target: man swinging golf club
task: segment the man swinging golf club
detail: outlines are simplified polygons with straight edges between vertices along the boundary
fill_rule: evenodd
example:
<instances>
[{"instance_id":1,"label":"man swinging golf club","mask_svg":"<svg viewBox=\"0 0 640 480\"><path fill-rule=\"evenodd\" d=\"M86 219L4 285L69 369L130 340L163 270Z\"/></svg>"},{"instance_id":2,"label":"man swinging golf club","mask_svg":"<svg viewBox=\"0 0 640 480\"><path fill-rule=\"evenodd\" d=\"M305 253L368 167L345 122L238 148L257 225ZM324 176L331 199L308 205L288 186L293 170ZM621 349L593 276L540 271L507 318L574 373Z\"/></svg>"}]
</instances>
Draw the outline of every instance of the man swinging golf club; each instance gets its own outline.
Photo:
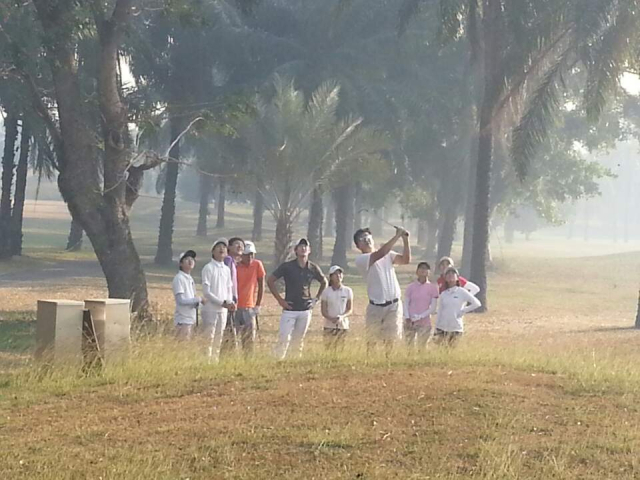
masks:
<instances>
[{"instance_id":1,"label":"man swinging golf club","mask_svg":"<svg viewBox=\"0 0 640 480\"><path fill-rule=\"evenodd\" d=\"M411 252L409 240L409 232L401 227L396 227L396 234L381 247L376 250L370 228L362 228L356 231L353 238L356 246L362 253L356 257L356 266L366 281L369 304L366 311L365 322L368 352L381 340L385 347L386 354L389 355L396 340L400 339L402 334L402 303L400 299L401 292L394 265L407 265L411 260ZM399 254L391 249L401 237L403 241L403 253Z\"/></svg>"}]
</instances>

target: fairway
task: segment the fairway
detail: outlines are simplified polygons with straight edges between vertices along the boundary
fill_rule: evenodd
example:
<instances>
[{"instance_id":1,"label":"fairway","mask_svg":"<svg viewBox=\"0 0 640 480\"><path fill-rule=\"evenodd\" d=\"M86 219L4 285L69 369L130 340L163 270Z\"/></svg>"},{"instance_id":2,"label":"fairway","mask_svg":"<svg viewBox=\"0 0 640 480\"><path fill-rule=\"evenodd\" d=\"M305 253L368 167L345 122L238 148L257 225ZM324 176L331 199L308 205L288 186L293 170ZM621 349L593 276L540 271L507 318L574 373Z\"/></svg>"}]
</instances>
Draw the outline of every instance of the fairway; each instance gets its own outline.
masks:
<instances>
[{"instance_id":1,"label":"fairway","mask_svg":"<svg viewBox=\"0 0 640 480\"><path fill-rule=\"evenodd\" d=\"M432 348L417 355L399 348L389 361L363 352L364 285L352 270L345 279L357 296L348 351L336 357L323 352L318 314L313 322L303 360L276 363L270 355L277 331L278 311L270 295L262 315L257 357L250 361L231 357L218 366L206 365L201 344L177 345L169 335L173 303L169 286L174 270L151 267L156 219L152 215L157 205L153 199L143 199L134 214L137 241L145 261L158 328L138 333L129 362L108 367L102 374L84 377L73 371L40 372L30 359L33 338L35 301L41 297L77 299L105 295L104 281L87 248L79 254L60 253L57 238L63 239L69 220L50 204L41 218L34 214L26 219L26 256L8 264L0 277L0 386L0 470L2 478L21 479L102 478L106 479L315 478L394 478L565 479L636 478L640 475L638 407L640 334L632 328L637 287L634 268L640 256L630 245L553 242L545 237L495 248L496 271L491 274L490 313L467 316L467 332L460 347L452 351ZM194 245L204 258L209 241L192 237L196 219L182 203L175 250ZM249 234L250 210L231 204L228 229L211 235ZM413 276L414 266L401 268L400 282L404 288ZM268 266L270 247L266 241L258 247ZM205 260L199 257L198 273Z\"/></svg>"}]
</instances>

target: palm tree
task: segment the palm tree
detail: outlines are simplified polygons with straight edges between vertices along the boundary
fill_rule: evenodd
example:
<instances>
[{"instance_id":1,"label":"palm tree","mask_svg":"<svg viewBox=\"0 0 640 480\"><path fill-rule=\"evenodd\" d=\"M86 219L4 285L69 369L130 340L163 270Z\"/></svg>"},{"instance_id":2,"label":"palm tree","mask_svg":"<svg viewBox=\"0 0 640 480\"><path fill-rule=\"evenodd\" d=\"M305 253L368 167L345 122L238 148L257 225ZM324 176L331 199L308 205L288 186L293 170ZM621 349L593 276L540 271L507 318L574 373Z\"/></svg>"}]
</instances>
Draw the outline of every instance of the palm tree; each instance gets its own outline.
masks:
<instances>
[{"instance_id":1,"label":"palm tree","mask_svg":"<svg viewBox=\"0 0 640 480\"><path fill-rule=\"evenodd\" d=\"M295 88L293 82L276 75L273 85L275 92L272 98L258 97L256 119L242 132L248 144L250 162L257 177L264 186L260 190L265 201L265 206L276 222L276 236L274 248L275 263L280 263L286 258L293 233L293 225L299 216L306 201L316 186L323 184L340 166L355 160L373 159L386 144L384 138L369 127L362 126L362 119L349 117L340 121L337 116L340 89L335 82L325 82L306 100L303 93Z\"/></svg>"},{"instance_id":2,"label":"palm tree","mask_svg":"<svg viewBox=\"0 0 640 480\"><path fill-rule=\"evenodd\" d=\"M638 43L640 39L640 2L636 0L604 0L588 3L577 0L565 0L561 2L563 10L562 37L557 43L556 52L552 61L546 62L535 83L528 89L530 93L526 101L524 115L513 133L512 156L521 176L525 177L530 162L540 144L548 138L550 131L563 106L562 95L566 85L564 77L580 66L585 74L584 94L582 106L591 120L598 120L608 101L619 91L621 75L627 70L638 71ZM640 329L640 296L635 325Z\"/></svg>"}]
</instances>

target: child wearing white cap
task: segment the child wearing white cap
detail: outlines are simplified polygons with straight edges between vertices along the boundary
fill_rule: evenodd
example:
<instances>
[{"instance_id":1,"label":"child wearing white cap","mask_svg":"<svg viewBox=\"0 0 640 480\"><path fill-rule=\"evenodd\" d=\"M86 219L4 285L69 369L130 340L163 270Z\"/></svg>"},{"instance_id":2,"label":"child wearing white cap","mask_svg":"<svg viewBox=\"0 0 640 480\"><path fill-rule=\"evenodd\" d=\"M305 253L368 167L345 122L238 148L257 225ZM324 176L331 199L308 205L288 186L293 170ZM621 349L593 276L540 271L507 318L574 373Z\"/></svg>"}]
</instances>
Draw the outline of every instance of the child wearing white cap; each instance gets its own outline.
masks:
<instances>
[{"instance_id":1,"label":"child wearing white cap","mask_svg":"<svg viewBox=\"0 0 640 480\"><path fill-rule=\"evenodd\" d=\"M343 285L343 270L339 265L330 266L329 273L329 287L322 292L321 299L321 312L325 320L323 333L325 346L331 350L344 349L345 338L349 329L349 316L353 310L353 293L352 289Z\"/></svg>"},{"instance_id":2,"label":"child wearing white cap","mask_svg":"<svg viewBox=\"0 0 640 480\"><path fill-rule=\"evenodd\" d=\"M202 313L203 325L205 336L211 341L207 352L211 362L218 363L223 334L226 324L228 312L236 309L233 296L233 286L230 268L223 263L227 253L228 241L222 237L213 243L212 250L212 260L203 268L202 277L203 294L207 302L203 308Z\"/></svg>"},{"instance_id":3,"label":"child wearing white cap","mask_svg":"<svg viewBox=\"0 0 640 480\"><path fill-rule=\"evenodd\" d=\"M179 270L172 282L172 289L176 304L174 319L174 324L176 328L176 335L178 339L185 340L191 339L193 332L193 328L196 323L197 314L197 310L200 304L205 304L206 300L195 295L195 283L191 275L191 273L195 266L196 251L189 250L179 255L178 260Z\"/></svg>"}]
</instances>

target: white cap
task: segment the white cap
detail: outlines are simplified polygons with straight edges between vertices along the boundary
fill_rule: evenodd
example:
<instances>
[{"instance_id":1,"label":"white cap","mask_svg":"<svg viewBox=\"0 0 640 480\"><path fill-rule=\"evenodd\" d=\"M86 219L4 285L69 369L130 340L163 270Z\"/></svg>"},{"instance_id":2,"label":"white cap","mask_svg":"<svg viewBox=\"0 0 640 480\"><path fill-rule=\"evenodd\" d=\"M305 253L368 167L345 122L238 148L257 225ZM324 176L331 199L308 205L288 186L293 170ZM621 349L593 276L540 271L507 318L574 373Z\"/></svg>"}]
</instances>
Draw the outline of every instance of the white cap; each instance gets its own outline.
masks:
<instances>
[{"instance_id":1,"label":"white cap","mask_svg":"<svg viewBox=\"0 0 640 480\"><path fill-rule=\"evenodd\" d=\"M334 265L330 267L329 271L329 275L331 275L336 272L339 271L344 273L344 272L343 268L338 265Z\"/></svg>"},{"instance_id":2,"label":"white cap","mask_svg":"<svg viewBox=\"0 0 640 480\"><path fill-rule=\"evenodd\" d=\"M177 262L179 266L181 262L185 257L190 257L194 259L195 261L196 256L196 252L193 250L187 250L187 251L180 253L180 255L178 256L178 260Z\"/></svg>"},{"instance_id":3,"label":"white cap","mask_svg":"<svg viewBox=\"0 0 640 480\"><path fill-rule=\"evenodd\" d=\"M257 252L256 248L254 243L250 241L246 241L245 243L245 247L243 253L244 254L246 255L251 254L256 254Z\"/></svg>"},{"instance_id":4,"label":"white cap","mask_svg":"<svg viewBox=\"0 0 640 480\"><path fill-rule=\"evenodd\" d=\"M222 237L220 238L218 238L212 245L211 250L213 250L217 245L221 243L225 245L225 247L228 247L228 241L226 238Z\"/></svg>"}]
</instances>

